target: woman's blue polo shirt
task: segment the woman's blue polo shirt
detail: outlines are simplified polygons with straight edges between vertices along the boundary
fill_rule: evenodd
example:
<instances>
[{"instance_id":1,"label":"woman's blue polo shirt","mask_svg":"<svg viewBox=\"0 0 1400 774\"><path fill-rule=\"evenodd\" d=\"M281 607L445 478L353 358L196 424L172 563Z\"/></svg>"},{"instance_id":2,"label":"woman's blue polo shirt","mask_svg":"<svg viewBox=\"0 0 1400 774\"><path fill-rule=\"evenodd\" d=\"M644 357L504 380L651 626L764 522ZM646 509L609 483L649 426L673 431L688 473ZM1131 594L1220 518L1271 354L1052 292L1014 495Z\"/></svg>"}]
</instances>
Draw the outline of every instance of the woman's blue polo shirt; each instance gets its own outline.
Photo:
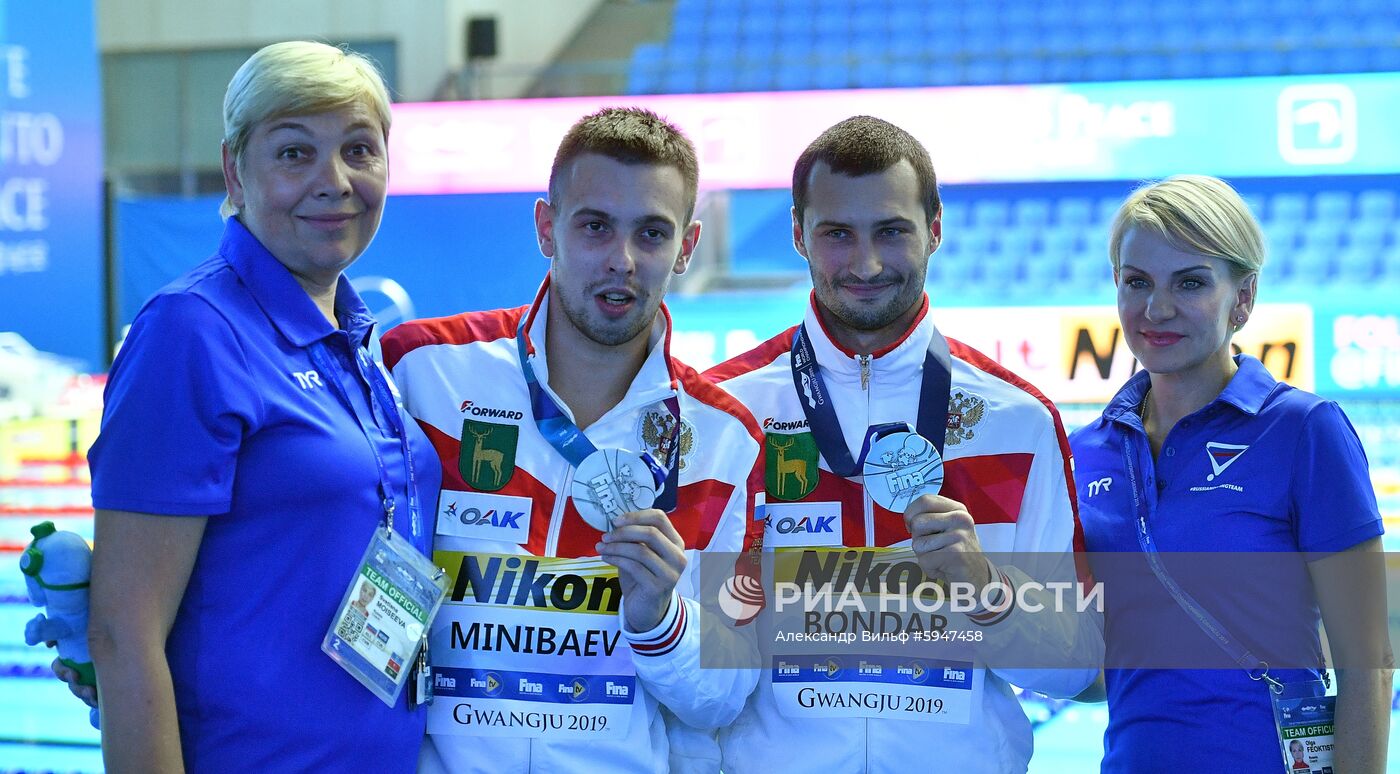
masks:
<instances>
[{"instance_id":1,"label":"woman's blue polo shirt","mask_svg":"<svg viewBox=\"0 0 1400 774\"><path fill-rule=\"evenodd\" d=\"M1353 428L1336 404L1277 381L1258 360L1241 354L1236 373L1217 399L1172 427L1155 462L1138 412L1150 385L1147 372L1136 373L1107 406L1100 419L1070 435L1086 548L1092 552L1139 552L1135 505L1123 449L1129 445L1142 500L1157 548L1162 552L1336 552L1381 535L1383 530L1364 452ZM1104 772L1278 771L1282 761L1266 688L1239 669L1110 669L1106 671L1109 711L1103 767ZM1106 630L1112 659L1114 632L1150 629L1154 615L1180 615L1180 626L1195 626L1175 609L1148 609L1134 589L1123 595L1106 588ZM1207 609L1223 621L1236 622L1235 638L1245 640L1252 632L1237 623L1274 612L1223 594L1211 596ZM1312 625L1297 634L1321 658L1317 635L1319 616L1311 591L1297 598L1274 600L1277 605L1290 606ZM1284 678L1307 677L1296 670ZM1149 572L1144 582L1159 586Z\"/></svg>"},{"instance_id":2,"label":"woman's blue polo shirt","mask_svg":"<svg viewBox=\"0 0 1400 774\"><path fill-rule=\"evenodd\" d=\"M425 726L425 712L386 706L321 651L320 643L381 517L380 472L371 445L382 459L396 507L396 530L409 536L408 474L399 427L408 435L420 508L417 547L428 554L441 467L425 435L399 407L400 421L390 421L381 402L371 399L371 380L386 378L365 352L375 322L345 277L339 279L334 307L342 329L333 329L289 271L236 219L229 219L218 254L158 292L140 311L110 372L100 436L90 451L95 508L209 519L167 646L186 765L190 771L413 771ZM317 346L328 354L319 363L312 356Z\"/></svg>"}]
</instances>

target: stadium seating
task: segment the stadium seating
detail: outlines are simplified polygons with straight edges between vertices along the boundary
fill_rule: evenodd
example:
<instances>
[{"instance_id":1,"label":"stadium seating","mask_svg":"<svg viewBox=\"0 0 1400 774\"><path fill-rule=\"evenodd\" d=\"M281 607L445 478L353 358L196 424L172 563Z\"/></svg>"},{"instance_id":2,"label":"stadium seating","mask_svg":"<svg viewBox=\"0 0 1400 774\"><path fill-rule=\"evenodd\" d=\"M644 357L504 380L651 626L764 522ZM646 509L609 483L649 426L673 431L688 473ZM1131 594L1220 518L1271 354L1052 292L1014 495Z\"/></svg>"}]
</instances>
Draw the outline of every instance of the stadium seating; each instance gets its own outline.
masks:
<instances>
[{"instance_id":1,"label":"stadium seating","mask_svg":"<svg viewBox=\"0 0 1400 774\"><path fill-rule=\"evenodd\" d=\"M929 283L976 299L991 294L1011 294L1019 302L1032 299L1070 302L1111 282L1107 258L1107 239L1111 220L1131 183L944 187L944 243L931 265ZM1396 195L1391 189L1366 187L1374 182L1236 181L1264 227L1270 251L1263 278L1269 297L1303 297L1320 289L1362 291L1387 283L1400 288L1400 223L1396 219ZM787 226L790 201L787 191L744 191L731 193L731 275L790 273L799 281L807 269L790 245Z\"/></svg>"},{"instance_id":2,"label":"stadium seating","mask_svg":"<svg viewBox=\"0 0 1400 774\"><path fill-rule=\"evenodd\" d=\"M1334 73L1400 70L1400 15L1383 0L1287 0L1222 3L1211 0L1089 0L1068 4L1021 0L944 0L937 4L911 0L677 0L670 36L663 43L638 45L631 62L628 87L631 93L702 92L997 84Z\"/></svg>"}]
</instances>

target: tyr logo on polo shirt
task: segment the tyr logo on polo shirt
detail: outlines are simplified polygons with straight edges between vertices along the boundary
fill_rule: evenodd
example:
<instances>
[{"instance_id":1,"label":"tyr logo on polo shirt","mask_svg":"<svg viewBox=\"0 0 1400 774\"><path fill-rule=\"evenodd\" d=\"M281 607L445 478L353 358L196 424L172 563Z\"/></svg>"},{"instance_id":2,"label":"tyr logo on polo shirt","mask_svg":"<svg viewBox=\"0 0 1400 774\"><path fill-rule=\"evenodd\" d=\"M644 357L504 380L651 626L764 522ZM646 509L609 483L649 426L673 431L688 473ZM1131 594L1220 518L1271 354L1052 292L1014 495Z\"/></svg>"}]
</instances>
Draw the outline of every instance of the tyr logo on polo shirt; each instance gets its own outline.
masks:
<instances>
[{"instance_id":1,"label":"tyr logo on polo shirt","mask_svg":"<svg viewBox=\"0 0 1400 774\"><path fill-rule=\"evenodd\" d=\"M1210 461L1213 472L1206 476L1206 482L1212 482L1221 477L1250 447L1246 444L1232 444L1217 442L1206 442L1205 450ZM1236 484L1222 483L1214 486L1199 486L1191 487L1191 491L1209 491L1224 488L1239 492L1243 492L1243 487Z\"/></svg>"}]
</instances>

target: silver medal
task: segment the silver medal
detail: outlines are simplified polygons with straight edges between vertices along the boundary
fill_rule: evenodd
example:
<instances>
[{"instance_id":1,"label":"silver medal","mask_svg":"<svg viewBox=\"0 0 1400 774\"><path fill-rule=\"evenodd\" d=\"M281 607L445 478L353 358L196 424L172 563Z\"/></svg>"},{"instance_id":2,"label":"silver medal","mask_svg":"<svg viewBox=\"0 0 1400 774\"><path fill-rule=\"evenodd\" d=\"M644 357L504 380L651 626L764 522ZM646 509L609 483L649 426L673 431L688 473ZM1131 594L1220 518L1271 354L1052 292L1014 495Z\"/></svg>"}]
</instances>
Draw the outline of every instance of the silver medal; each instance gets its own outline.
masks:
<instances>
[{"instance_id":1,"label":"silver medal","mask_svg":"<svg viewBox=\"0 0 1400 774\"><path fill-rule=\"evenodd\" d=\"M887 510L901 514L915 498L925 494L938 494L943 482L943 459L931 442L914 432L897 432L886 436L873 443L867 455L863 470L865 488L875 502Z\"/></svg>"},{"instance_id":2,"label":"silver medal","mask_svg":"<svg viewBox=\"0 0 1400 774\"><path fill-rule=\"evenodd\" d=\"M620 449L600 449L586 457L575 470L571 493L576 509L586 522L601 532L610 531L614 518L625 513L651 508L658 494L652 470L638 453Z\"/></svg>"}]
</instances>

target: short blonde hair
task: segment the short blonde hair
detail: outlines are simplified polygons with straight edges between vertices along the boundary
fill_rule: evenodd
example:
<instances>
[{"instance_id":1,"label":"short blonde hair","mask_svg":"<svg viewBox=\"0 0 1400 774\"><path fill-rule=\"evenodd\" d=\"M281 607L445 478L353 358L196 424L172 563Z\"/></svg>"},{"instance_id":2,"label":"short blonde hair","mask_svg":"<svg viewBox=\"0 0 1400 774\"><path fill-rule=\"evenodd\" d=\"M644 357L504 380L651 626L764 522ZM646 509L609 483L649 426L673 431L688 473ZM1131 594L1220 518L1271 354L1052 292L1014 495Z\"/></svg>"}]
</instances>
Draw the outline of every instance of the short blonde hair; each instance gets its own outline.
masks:
<instances>
[{"instance_id":1,"label":"short blonde hair","mask_svg":"<svg viewBox=\"0 0 1400 774\"><path fill-rule=\"evenodd\" d=\"M1127 198L1114 217L1110 230L1109 255L1115 273L1121 269L1121 246L1127 231L1135 227L1153 229L1177 249L1223 259L1231 263L1236 278L1261 271L1266 259L1265 241L1260 225L1243 199L1229 184L1218 178L1201 175L1179 175L1140 187Z\"/></svg>"},{"instance_id":2,"label":"short blonde hair","mask_svg":"<svg viewBox=\"0 0 1400 774\"><path fill-rule=\"evenodd\" d=\"M224 144L236 165L241 165L242 156L255 126L264 121L296 115L311 115L358 105L369 107L381 123L386 141L391 121L389 93L380 71L372 61L356 52L313 41L289 41L269 45L256 52L239 68L228 85L223 104ZM227 195L219 211L225 219L238 213Z\"/></svg>"}]
</instances>

